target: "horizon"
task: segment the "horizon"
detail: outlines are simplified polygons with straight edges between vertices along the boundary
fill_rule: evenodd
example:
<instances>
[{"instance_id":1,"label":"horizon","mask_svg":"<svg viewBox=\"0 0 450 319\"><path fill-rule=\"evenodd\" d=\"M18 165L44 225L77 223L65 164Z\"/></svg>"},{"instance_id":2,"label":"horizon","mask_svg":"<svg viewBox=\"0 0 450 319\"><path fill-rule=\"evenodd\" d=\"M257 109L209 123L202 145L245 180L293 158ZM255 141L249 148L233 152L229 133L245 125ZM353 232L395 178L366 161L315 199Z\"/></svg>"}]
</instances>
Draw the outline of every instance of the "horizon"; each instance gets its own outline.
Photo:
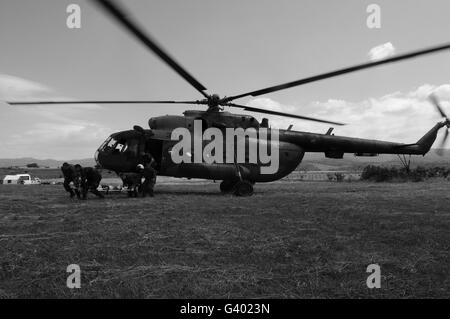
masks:
<instances>
[{"instance_id":1,"label":"horizon","mask_svg":"<svg viewBox=\"0 0 450 319\"><path fill-rule=\"evenodd\" d=\"M70 159L64 158L60 159L56 158L41 158L29 156L24 156L22 157L1 157L0 160L20 160L27 159L43 161L49 160L50 161L56 161L61 162L65 161L70 162L91 160L95 162L95 157L90 158L88 157ZM431 148L429 152L423 156L421 155L410 155L414 158L425 158L430 155L434 156L438 159L446 160L446 156L450 156L450 149L446 148ZM373 157L358 157L350 153L344 154L344 158L348 158L348 157L364 160L364 159L377 158L384 156L396 157L398 155L392 154L379 154ZM321 152L305 152L305 159L309 155L317 155L324 154ZM435 153L439 150L444 150L444 155L442 156ZM339 162L339 159L333 159L334 161Z\"/></svg>"}]
</instances>

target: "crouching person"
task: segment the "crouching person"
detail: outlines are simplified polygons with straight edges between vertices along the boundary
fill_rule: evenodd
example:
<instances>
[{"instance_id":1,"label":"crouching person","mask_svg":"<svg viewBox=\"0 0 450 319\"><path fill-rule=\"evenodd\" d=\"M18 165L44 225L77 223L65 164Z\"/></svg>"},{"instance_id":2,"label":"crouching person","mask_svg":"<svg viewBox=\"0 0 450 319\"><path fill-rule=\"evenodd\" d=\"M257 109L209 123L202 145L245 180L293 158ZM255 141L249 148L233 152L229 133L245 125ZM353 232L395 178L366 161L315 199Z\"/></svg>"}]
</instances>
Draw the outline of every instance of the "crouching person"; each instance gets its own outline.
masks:
<instances>
[{"instance_id":1,"label":"crouching person","mask_svg":"<svg viewBox=\"0 0 450 319\"><path fill-rule=\"evenodd\" d=\"M65 190L70 193L70 198L72 198L76 195L79 200L80 198L80 191L81 177L80 173L76 170L75 166L67 163L68 162L64 162L61 168L62 174L63 172L64 180L63 185ZM73 184L73 188L72 189L71 183Z\"/></svg>"},{"instance_id":2,"label":"crouching person","mask_svg":"<svg viewBox=\"0 0 450 319\"><path fill-rule=\"evenodd\" d=\"M141 175L137 173L122 173L124 174L120 174L120 176L123 182L123 187L125 188L126 186L128 194L128 197L137 197L138 195L138 190L140 189L141 185Z\"/></svg>"},{"instance_id":3,"label":"crouching person","mask_svg":"<svg viewBox=\"0 0 450 319\"><path fill-rule=\"evenodd\" d=\"M89 191L99 197L104 199L104 195L99 192L98 188L102 179L102 175L100 173L97 169L91 167L87 167L83 168L78 164L74 167L79 173L81 177L81 188L82 198L85 199L87 198L87 194Z\"/></svg>"}]
</instances>

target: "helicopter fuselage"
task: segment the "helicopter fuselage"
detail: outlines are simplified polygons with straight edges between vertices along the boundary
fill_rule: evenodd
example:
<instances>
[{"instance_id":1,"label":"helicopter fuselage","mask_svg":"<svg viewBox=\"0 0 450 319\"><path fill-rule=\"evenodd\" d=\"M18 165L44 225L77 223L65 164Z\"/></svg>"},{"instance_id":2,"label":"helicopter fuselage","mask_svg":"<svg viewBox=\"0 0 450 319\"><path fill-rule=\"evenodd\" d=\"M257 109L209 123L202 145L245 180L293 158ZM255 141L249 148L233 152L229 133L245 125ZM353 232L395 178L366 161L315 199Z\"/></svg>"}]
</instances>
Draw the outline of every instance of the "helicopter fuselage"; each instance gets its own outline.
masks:
<instances>
[{"instance_id":1,"label":"helicopter fuselage","mask_svg":"<svg viewBox=\"0 0 450 319\"><path fill-rule=\"evenodd\" d=\"M235 114L224 112L192 111L186 111L184 116L163 116L149 119L150 129L131 130L114 133L105 141L96 153L96 160L100 166L118 173L133 172L138 164L142 163L143 154L151 154L157 163L159 175L183 178L195 178L217 180L234 180L238 178L254 183L259 182L270 182L283 178L296 169L303 159L305 152L322 152L329 158L343 158L345 153L352 153L356 156L374 156L380 154L408 154L423 155L428 152L436 137L437 131L444 125L440 122L415 144L405 144L381 141L288 130L278 130L278 140L267 139L264 146L271 150L274 145L278 153L278 166L276 171L270 174L262 173L262 167L267 164L258 157L256 162L252 162L246 150L244 161L238 162L228 162L224 161L211 163L204 159L200 162L189 161L177 164L172 158L172 148L180 141L172 139L172 132L176 129L181 127L193 132L191 144L194 144L199 137L194 131L195 121L201 120L203 129L212 127L224 130L228 128L251 128L258 132L265 128L252 116ZM252 146L261 147L261 140L258 134L257 138L245 138L245 149L250 150ZM201 139L201 153L209 142ZM189 154L193 159L196 154ZM193 146L192 153L196 150Z\"/></svg>"},{"instance_id":2,"label":"helicopter fuselage","mask_svg":"<svg viewBox=\"0 0 450 319\"><path fill-rule=\"evenodd\" d=\"M218 116L212 113L202 117L184 116L163 116L149 120L150 130L138 131L134 130L124 131L112 134L102 145L96 153L96 160L101 167L120 173L134 171L137 165L142 163L143 154L151 154L158 164L158 175L166 176L220 180L232 180L239 178L252 182L268 182L278 180L292 172L300 164L305 152L300 146L290 142L268 139L263 141L258 136L245 139L245 154L243 154L243 161L227 161L225 150L222 155L224 160L212 163L202 157L202 162L190 161L178 163L173 159L172 150L179 141L172 139L172 132L178 128L185 128L192 132L191 138L192 148L188 154L193 159L197 157L195 143L201 143L200 152L202 153L210 142L201 138L201 132L194 131L195 126L194 121L202 120L204 130L212 127L222 130L234 123L236 128L252 128L256 132L260 131L259 123L252 116L229 114L225 115L221 112ZM257 156L256 161L250 157L249 150L253 149L257 150L262 147L270 150L277 149L277 169L272 173L268 174L262 172L261 168L270 165L259 156L260 152L256 152ZM234 145L235 153L237 153L238 144ZM227 143L224 139L223 146Z\"/></svg>"}]
</instances>

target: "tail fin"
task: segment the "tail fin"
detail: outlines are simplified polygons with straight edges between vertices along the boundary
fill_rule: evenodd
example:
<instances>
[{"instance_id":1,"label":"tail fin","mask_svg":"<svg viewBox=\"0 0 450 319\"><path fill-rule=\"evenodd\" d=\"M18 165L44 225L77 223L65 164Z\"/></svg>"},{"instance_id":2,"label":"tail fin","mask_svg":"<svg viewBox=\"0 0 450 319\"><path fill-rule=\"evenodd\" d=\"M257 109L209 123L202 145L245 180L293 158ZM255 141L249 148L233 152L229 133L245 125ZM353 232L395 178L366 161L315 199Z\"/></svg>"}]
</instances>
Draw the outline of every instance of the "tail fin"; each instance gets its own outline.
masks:
<instances>
[{"instance_id":1,"label":"tail fin","mask_svg":"<svg viewBox=\"0 0 450 319\"><path fill-rule=\"evenodd\" d=\"M436 140L438 131L446 124L442 123L437 123L434 127L423 136L415 145L419 146L419 149L424 152L422 153L424 154L428 153L435 141Z\"/></svg>"}]
</instances>

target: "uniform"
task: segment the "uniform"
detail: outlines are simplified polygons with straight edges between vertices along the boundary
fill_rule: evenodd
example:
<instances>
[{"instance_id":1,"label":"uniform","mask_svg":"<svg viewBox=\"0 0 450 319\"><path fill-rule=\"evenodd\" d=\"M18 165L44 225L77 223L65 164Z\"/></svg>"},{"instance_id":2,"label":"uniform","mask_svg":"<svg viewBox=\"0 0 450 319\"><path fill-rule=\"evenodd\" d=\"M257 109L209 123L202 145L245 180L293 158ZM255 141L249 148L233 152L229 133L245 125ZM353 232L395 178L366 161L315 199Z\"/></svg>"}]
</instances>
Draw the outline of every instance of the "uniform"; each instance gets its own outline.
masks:
<instances>
[{"instance_id":1,"label":"uniform","mask_svg":"<svg viewBox=\"0 0 450 319\"><path fill-rule=\"evenodd\" d=\"M140 189L141 185L141 174L135 173L127 173L125 174L120 174L120 176L123 182L123 186L128 188L127 189L129 198L130 197L137 197L138 195L138 190Z\"/></svg>"},{"instance_id":2,"label":"uniform","mask_svg":"<svg viewBox=\"0 0 450 319\"><path fill-rule=\"evenodd\" d=\"M80 200L80 193L79 188L80 190L81 177L80 173L77 171L73 165L66 163L64 163L61 168L64 177L64 181L63 185L65 190L70 193L70 197L72 198L76 195ZM73 189L69 183L73 183L74 187Z\"/></svg>"},{"instance_id":3,"label":"uniform","mask_svg":"<svg viewBox=\"0 0 450 319\"><path fill-rule=\"evenodd\" d=\"M156 182L156 176L157 178L156 170L149 164L147 164L141 172L143 179L144 177L144 182L142 183L141 190L142 196L144 197L147 195L151 195L149 196L153 197L153 189Z\"/></svg>"},{"instance_id":4,"label":"uniform","mask_svg":"<svg viewBox=\"0 0 450 319\"><path fill-rule=\"evenodd\" d=\"M150 154L143 154L143 160L144 164L138 164L138 171L144 180L141 187L141 191L143 198L147 195L153 196L153 189L156 182L157 172L155 168L157 163Z\"/></svg>"},{"instance_id":5,"label":"uniform","mask_svg":"<svg viewBox=\"0 0 450 319\"><path fill-rule=\"evenodd\" d=\"M104 195L100 193L97 189L99 186L102 179L102 175L100 173L97 169L91 167L87 167L83 168L79 165L76 165L76 169L80 171L81 179L81 187L83 199L86 199L88 191L92 192L92 193L101 198L104 198Z\"/></svg>"}]
</instances>

